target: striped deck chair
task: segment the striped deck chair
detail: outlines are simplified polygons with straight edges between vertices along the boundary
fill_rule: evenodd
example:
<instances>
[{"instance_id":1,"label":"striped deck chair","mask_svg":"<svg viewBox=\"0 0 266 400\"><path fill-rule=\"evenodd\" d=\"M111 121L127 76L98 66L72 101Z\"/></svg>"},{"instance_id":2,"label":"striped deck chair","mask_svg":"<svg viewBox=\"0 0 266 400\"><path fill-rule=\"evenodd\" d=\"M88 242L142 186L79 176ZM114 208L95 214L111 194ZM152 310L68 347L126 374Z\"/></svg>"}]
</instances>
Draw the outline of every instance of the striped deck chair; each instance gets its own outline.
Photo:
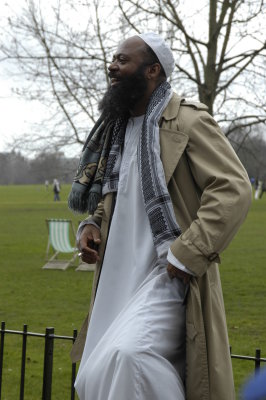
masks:
<instances>
[{"instance_id":1,"label":"striped deck chair","mask_svg":"<svg viewBox=\"0 0 266 400\"><path fill-rule=\"evenodd\" d=\"M48 242L47 246L46 255L47 263L41 268L46 269L59 269L63 270L67 269L71 265L73 265L78 253L78 249L72 246L70 240L70 229L75 238L75 234L73 224L71 220L61 219L47 219L46 222L48 230ZM72 253L72 259L58 259L58 255L62 253ZM49 259L49 253L51 247L53 251L53 255Z\"/></svg>"}]
</instances>

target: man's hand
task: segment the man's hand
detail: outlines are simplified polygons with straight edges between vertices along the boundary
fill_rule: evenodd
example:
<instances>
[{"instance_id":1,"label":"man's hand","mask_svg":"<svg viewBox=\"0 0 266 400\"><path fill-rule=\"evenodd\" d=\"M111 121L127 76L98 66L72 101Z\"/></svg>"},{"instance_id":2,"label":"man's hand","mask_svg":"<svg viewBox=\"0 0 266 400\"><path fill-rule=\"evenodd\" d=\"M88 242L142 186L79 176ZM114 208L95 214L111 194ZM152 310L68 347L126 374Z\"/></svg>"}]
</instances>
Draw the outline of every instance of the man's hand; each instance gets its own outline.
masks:
<instances>
[{"instance_id":1,"label":"man's hand","mask_svg":"<svg viewBox=\"0 0 266 400\"><path fill-rule=\"evenodd\" d=\"M99 228L91 224L87 224L83 229L81 233L80 238L77 244L81 254L79 255L82 260L83 261L89 264L93 264L97 261L99 261L98 246L101 242L100 236L101 236Z\"/></svg>"},{"instance_id":2,"label":"man's hand","mask_svg":"<svg viewBox=\"0 0 266 400\"><path fill-rule=\"evenodd\" d=\"M172 265L173 264L168 263L167 270L168 274L171 280L172 279L177 278L182 280L185 283L183 284L188 284L190 280L191 276L191 275L179 269Z\"/></svg>"}]
</instances>

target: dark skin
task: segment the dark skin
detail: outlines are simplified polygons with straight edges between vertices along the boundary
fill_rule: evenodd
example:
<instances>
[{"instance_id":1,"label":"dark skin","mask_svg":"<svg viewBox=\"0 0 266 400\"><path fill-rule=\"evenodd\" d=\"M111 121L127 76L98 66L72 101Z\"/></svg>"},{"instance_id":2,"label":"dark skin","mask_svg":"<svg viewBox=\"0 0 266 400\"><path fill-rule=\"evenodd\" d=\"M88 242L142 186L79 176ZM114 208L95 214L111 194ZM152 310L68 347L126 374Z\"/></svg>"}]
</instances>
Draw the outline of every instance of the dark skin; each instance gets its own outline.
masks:
<instances>
[{"instance_id":1,"label":"dark skin","mask_svg":"<svg viewBox=\"0 0 266 400\"><path fill-rule=\"evenodd\" d=\"M116 53L114 54L112 62L109 66L109 71L111 78L111 85L119 85L119 78L129 76L137 70L139 66L145 63L145 43L138 36L134 36L123 42L118 48ZM97 250L93 249L94 244L99 246L101 242L101 234L99 229L93 225L89 224L83 228L79 241L77 244L81 254L80 256L85 263L92 264L100 260L99 255ZM147 89L145 95L135 105L130 111L131 116L139 116L145 114L149 100L153 92L163 79L160 75L161 67L159 63L155 63L146 67L144 72L147 83ZM170 278L180 278L186 285L189 281L191 276L185 272L168 263L167 270Z\"/></svg>"}]
</instances>

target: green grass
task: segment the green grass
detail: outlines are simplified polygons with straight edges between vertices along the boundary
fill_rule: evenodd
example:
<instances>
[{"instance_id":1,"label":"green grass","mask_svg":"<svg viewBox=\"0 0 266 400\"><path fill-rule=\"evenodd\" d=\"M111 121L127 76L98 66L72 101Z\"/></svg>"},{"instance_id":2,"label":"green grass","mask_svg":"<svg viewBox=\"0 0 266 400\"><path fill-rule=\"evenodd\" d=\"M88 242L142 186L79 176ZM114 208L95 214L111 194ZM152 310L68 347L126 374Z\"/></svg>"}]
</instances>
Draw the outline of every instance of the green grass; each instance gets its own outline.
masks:
<instances>
[{"instance_id":1,"label":"green grass","mask_svg":"<svg viewBox=\"0 0 266 400\"><path fill-rule=\"evenodd\" d=\"M45 218L72 218L76 228L81 217L73 214L68 210L66 200L70 186L63 185L60 203L54 203L51 190L46 191L44 186L0 186L0 319L6 322L7 329L22 330L23 324L28 324L28 331L44 333L46 326L55 326L55 334L72 335L74 327L79 329L88 309L92 277L92 273L77 272L72 267L65 271L42 270L47 242L47 229L45 223ZM247 219L236 237L222 256L221 273L230 341L234 354L254 355L256 348L261 348L264 358L266 349L265 323L266 311L265 299L266 291L266 196L261 200L254 202ZM4 363L2 400L15 400L19 398L19 382L21 350L21 336L6 335ZM43 339L29 338L28 342L26 374L25 400L41 400L43 357ZM53 377L53 400L60 400L70 398L70 382L71 366L69 356L71 342L56 340L55 345L54 372ZM253 362L233 360L233 366L237 391L248 374L253 371Z\"/></svg>"},{"instance_id":2,"label":"green grass","mask_svg":"<svg viewBox=\"0 0 266 400\"><path fill-rule=\"evenodd\" d=\"M68 210L66 200L70 187L63 186L61 196L62 201L54 204L52 192L47 192L43 186L1 186L0 191L0 252L1 256L0 267L0 319L6 322L6 328L21 330L24 323L28 324L28 331L44 333L46 326L55 326L55 333L59 335L72 335L74 327L79 329L88 310L89 301L92 278L92 273L76 272L73 267L65 271L51 270L41 270L45 262L45 254L47 243L47 230L45 222L46 218L71 218L77 227L80 216L74 215ZM2 400L14 400L19 398L19 382L21 347L21 337L8 335L4 338L6 345L4 363L4 371ZM43 339L29 338L27 355L25 400L41 400L43 357ZM59 400L70 397L70 381L71 367L69 353L72 343L58 340L55 343L55 356L53 386L53 400Z\"/></svg>"},{"instance_id":3,"label":"green grass","mask_svg":"<svg viewBox=\"0 0 266 400\"><path fill-rule=\"evenodd\" d=\"M222 264L220 269L222 281L230 343L232 347L232 353L254 356L256 348L260 348L262 352L262 357L266 357L266 269L266 195L261 200L253 201L251 209L245 222L229 247L224 253L222 257ZM233 360L233 366L236 385L237 389L241 385L247 376L252 370L254 364L247 361Z\"/></svg>"}]
</instances>

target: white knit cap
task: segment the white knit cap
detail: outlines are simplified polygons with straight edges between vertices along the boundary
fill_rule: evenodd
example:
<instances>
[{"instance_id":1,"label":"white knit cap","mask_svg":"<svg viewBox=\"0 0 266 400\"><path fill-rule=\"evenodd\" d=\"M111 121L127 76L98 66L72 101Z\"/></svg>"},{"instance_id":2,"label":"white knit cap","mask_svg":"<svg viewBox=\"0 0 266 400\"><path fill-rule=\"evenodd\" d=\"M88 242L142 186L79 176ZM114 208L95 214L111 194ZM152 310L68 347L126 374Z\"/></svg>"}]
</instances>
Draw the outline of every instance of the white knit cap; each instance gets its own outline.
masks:
<instances>
[{"instance_id":1,"label":"white knit cap","mask_svg":"<svg viewBox=\"0 0 266 400\"><path fill-rule=\"evenodd\" d=\"M158 58L165 72L167 78L170 76L174 69L175 63L174 59L173 54L170 48L161 36L153 32L148 32L146 33L140 34L138 35L154 52Z\"/></svg>"}]
</instances>

